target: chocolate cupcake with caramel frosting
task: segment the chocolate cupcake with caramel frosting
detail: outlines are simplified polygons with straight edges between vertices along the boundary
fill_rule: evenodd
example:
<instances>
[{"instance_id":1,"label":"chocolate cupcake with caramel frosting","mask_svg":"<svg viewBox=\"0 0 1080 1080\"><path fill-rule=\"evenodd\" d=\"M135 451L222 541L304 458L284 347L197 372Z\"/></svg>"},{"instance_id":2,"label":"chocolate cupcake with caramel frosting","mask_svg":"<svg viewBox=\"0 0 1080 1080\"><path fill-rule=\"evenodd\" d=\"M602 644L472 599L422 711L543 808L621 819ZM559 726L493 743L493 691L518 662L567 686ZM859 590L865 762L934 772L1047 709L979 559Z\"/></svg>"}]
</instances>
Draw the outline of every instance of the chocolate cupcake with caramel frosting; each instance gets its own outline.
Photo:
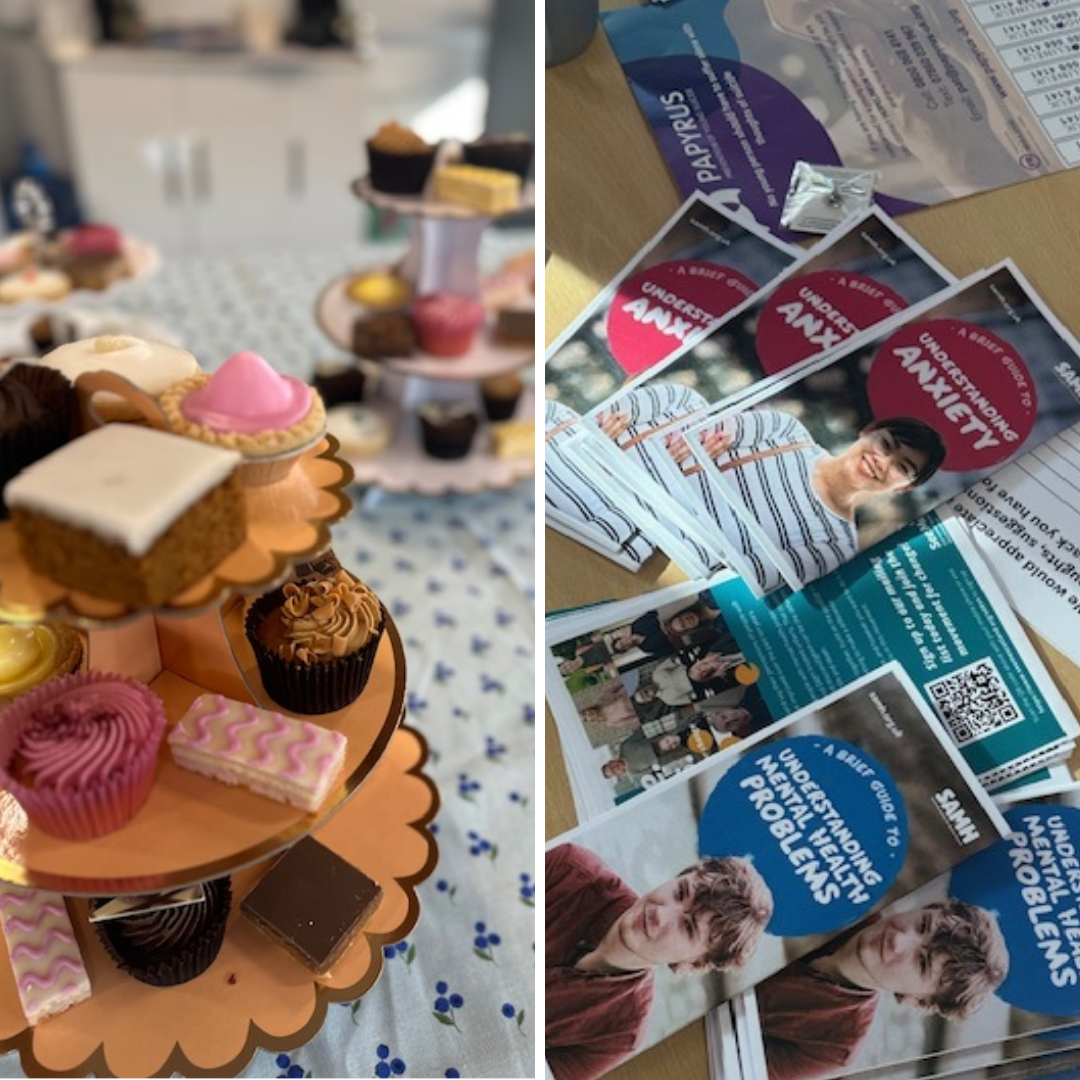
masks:
<instances>
[{"instance_id":1,"label":"chocolate cupcake with caramel frosting","mask_svg":"<svg viewBox=\"0 0 1080 1080\"><path fill-rule=\"evenodd\" d=\"M264 689L274 703L294 713L309 715L328 713L346 707L358 698L370 676L386 617L376 594L340 566L332 573L305 576L257 599L248 610L245 622L246 635L255 653Z\"/></svg>"}]
</instances>

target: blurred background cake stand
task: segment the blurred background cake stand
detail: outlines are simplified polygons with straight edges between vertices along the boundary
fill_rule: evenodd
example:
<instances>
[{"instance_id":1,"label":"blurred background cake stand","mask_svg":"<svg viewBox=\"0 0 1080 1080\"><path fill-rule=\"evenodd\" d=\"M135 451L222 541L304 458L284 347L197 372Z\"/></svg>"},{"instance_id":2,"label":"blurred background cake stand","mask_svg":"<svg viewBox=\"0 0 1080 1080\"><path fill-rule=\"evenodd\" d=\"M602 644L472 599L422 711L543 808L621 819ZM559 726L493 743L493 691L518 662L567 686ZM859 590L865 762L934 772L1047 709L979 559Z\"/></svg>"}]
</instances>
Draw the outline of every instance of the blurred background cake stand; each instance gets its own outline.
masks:
<instances>
[{"instance_id":1,"label":"blurred background cake stand","mask_svg":"<svg viewBox=\"0 0 1080 1080\"><path fill-rule=\"evenodd\" d=\"M519 206L500 214L481 213L470 208L416 196L393 195L377 191L371 185L369 178L363 177L353 184L354 194L373 207L411 219L411 235L408 250L396 269L401 276L413 284L417 295L445 290L470 295L479 295L479 245L484 230L495 220L533 209L535 204L535 187L530 181L524 184Z\"/></svg>"}]
</instances>

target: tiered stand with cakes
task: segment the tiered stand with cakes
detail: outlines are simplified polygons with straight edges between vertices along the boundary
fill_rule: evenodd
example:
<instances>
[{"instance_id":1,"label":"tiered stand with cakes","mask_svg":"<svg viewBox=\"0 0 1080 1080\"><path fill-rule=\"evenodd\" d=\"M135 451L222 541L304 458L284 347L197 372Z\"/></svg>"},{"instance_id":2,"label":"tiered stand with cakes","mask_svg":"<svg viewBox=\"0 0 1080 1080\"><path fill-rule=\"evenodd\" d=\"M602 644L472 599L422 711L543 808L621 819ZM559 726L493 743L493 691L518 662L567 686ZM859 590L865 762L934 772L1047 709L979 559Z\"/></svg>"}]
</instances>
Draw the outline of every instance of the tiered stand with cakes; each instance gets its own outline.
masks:
<instances>
[{"instance_id":1,"label":"tiered stand with cakes","mask_svg":"<svg viewBox=\"0 0 1080 1080\"><path fill-rule=\"evenodd\" d=\"M350 459L359 482L391 491L436 494L451 492L473 493L490 488L506 487L535 473L533 454L516 458L499 458L492 451L488 433L482 425L468 456L457 460L439 460L424 453L415 409L430 400L468 401L480 408L478 380L519 370L533 358L532 344L506 345L494 342L490 317L466 355L447 359L423 354L373 361L381 369L380 404L391 416L395 434L387 450L370 458ZM374 189L367 177L354 182L353 192L369 205L411 220L409 248L394 272L410 283L416 296L443 291L475 296L480 293L479 249L483 233L496 218L472 209L419 196L392 195ZM366 310L347 294L354 272L337 277L324 287L316 302L316 322L337 347L352 352L352 326ZM515 415L524 419L533 417L533 386L527 381ZM508 213L531 209L535 203L532 183L525 185L519 206Z\"/></svg>"},{"instance_id":2,"label":"tiered stand with cakes","mask_svg":"<svg viewBox=\"0 0 1080 1080\"><path fill-rule=\"evenodd\" d=\"M407 936L420 914L415 887L434 869L437 848L427 827L437 808L437 791L423 772L427 746L418 733L404 726L405 660L400 637L389 615L370 680L356 703L337 712L303 719L341 731L349 742L341 782L313 815L177 767L164 743L150 800L125 827L92 841L61 841L30 825L18 802L0 790L0 880L65 893L93 988L90 998L30 1027L20 1005L6 947L0 936L0 1050L17 1050L29 1075L234 1075L258 1048L288 1049L306 1042L319 1030L330 1002L357 999L379 978L385 945ZM170 724L205 690L280 710L265 694L242 624L248 597L274 588L294 567L330 546L330 525L348 512L351 471L329 436L307 454L284 482L248 490L248 533L246 543L205 578L153 612L135 611L66 589L30 571L18 553L10 523L0 523L0 620L10 623L57 620L80 625L88 634L90 668L118 672L144 680L164 700ZM276 855L309 833L379 883L384 891L377 907L328 974L318 977L241 915L240 901ZM163 988L148 986L121 971L108 957L86 917L91 896L145 893L225 876L232 878L233 902L222 950L206 972L185 984Z\"/></svg>"}]
</instances>

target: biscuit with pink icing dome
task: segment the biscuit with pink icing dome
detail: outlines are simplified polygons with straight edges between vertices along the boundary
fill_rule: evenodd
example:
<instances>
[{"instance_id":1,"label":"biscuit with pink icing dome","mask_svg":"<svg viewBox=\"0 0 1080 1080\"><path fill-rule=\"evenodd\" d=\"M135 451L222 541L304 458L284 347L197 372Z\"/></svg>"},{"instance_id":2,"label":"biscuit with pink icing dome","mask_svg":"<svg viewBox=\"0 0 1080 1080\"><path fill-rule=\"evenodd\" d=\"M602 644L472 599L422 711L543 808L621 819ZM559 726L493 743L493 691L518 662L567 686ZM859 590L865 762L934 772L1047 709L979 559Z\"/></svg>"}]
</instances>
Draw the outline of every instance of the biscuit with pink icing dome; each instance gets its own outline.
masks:
<instances>
[{"instance_id":1,"label":"biscuit with pink icing dome","mask_svg":"<svg viewBox=\"0 0 1080 1080\"><path fill-rule=\"evenodd\" d=\"M342 733L215 694L205 694L196 699L167 738L175 762L179 766L231 784L241 784L262 795L312 813L320 807L343 768L347 741Z\"/></svg>"},{"instance_id":2,"label":"biscuit with pink icing dome","mask_svg":"<svg viewBox=\"0 0 1080 1080\"><path fill-rule=\"evenodd\" d=\"M215 373L196 375L176 383L160 395L159 404L169 426L178 434L239 452L252 464L277 464L282 468L241 470L241 477L250 483L262 483L282 478L300 453L312 446L325 432L325 406L316 391L306 383L276 371L260 354L243 350L229 357Z\"/></svg>"}]
</instances>

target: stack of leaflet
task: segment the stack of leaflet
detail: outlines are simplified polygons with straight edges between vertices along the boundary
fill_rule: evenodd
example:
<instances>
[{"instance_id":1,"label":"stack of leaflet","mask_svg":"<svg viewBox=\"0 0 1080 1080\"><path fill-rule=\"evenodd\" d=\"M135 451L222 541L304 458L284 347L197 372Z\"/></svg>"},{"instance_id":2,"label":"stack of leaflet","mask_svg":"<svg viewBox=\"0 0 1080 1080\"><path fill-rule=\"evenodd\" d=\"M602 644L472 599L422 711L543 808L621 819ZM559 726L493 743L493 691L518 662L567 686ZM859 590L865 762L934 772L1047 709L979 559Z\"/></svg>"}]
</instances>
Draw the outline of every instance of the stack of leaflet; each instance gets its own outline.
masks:
<instances>
[{"instance_id":1,"label":"stack of leaflet","mask_svg":"<svg viewBox=\"0 0 1080 1080\"><path fill-rule=\"evenodd\" d=\"M648 1047L830 942L871 914L998 843L1009 831L1005 821L899 664L890 664L768 727L550 842L545 855L546 1058L555 1079L599 1075L636 1050ZM606 962L627 950L650 963L632 972ZM699 910L690 899L700 887L709 891ZM582 956L594 957L600 966L581 971Z\"/></svg>"},{"instance_id":2,"label":"stack of leaflet","mask_svg":"<svg viewBox=\"0 0 1080 1080\"><path fill-rule=\"evenodd\" d=\"M1059 766L1072 754L1080 727L1025 634L961 521L928 515L861 555L834 573L798 592L785 588L761 599L737 575L724 571L707 584L691 582L617 603L594 606L547 620L546 695L558 729L579 820L587 820L657 784L725 747L834 692L886 662L898 661L985 788L996 792L1023 783L1026 791L1046 791L1069 774Z\"/></svg>"},{"instance_id":3,"label":"stack of leaflet","mask_svg":"<svg viewBox=\"0 0 1080 1080\"><path fill-rule=\"evenodd\" d=\"M658 547L693 579L731 568L760 596L784 585L798 590L924 514L947 504L978 529L978 542L1014 601L1037 602L1030 614L1042 636L1069 651L1064 624L1075 589L1074 490L1080 475L1080 347L1010 261L957 281L878 208L856 216L798 256L695 195L549 350L545 367L547 523L632 570ZM696 238L726 235L724 223L738 244ZM719 296L707 310L704 296Z\"/></svg>"},{"instance_id":4,"label":"stack of leaflet","mask_svg":"<svg viewBox=\"0 0 1080 1080\"><path fill-rule=\"evenodd\" d=\"M713 1075L724 1080L951 1076L1036 1077L1079 1066L1080 1008L1080 796L1067 766L1080 729L1009 605L1045 637L1075 657L1061 581L1076 573L1068 492L1080 479L1080 348L1009 261L958 282L878 208L855 217L803 253L694 195L547 353L545 475L548 525L633 572L661 550L690 580L655 593L558 614L546 620L546 684L581 825L547 846L547 1062L554 1078L598 1076L696 1018L708 1015ZM575 970L584 955L604 961L612 927L569 925L598 882L647 939L653 891L705 857L740 866L766 916L722 972L669 975L664 963L624 981L591 1023ZM934 999L944 969L977 972L951 981L955 1000ZM908 956L907 983L889 982Z\"/></svg>"},{"instance_id":5,"label":"stack of leaflet","mask_svg":"<svg viewBox=\"0 0 1080 1080\"><path fill-rule=\"evenodd\" d=\"M1040 1076L1075 1063L1067 1048L1080 1030L1080 793L1059 763L1073 748L1078 725L1023 633L962 523L930 515L800 593L785 589L761 599L735 574L551 616L547 626L546 684L582 825L548 844L548 1065L557 1080L581 1065L561 1033L558 943L575 934L560 923L560 881L569 889L578 862L593 876L611 871L641 896L703 857L747 860L767 886L772 912L750 955L736 969L700 976L654 971L651 1004L636 1036L642 1050L706 1014L715 1080L795 1080L799 1077ZM856 1023L812 1014L804 982L822 980L812 966L850 941L868 941L875 955L902 955L901 937L940 915L946 899L993 930L995 970L954 1020L913 1007L911 996L859 992ZM945 962L942 942L914 950L934 971ZM690 676L693 665L719 655L704 679ZM822 1034L827 1071L804 1024ZM998 790L999 817L980 780ZM626 1054L605 1058L599 1076Z\"/></svg>"},{"instance_id":6,"label":"stack of leaflet","mask_svg":"<svg viewBox=\"0 0 1080 1080\"><path fill-rule=\"evenodd\" d=\"M1003 973L993 990L951 1016L884 992L867 1000L862 1031L839 1034L842 1026L819 1023L820 1039L792 1041L796 1026L783 1001L812 964L803 959L711 1014L707 1027L712 1077L725 1080L796 1080L813 1077L822 1080L895 1080L924 1077L1004 1077L1075 1076L1080 1065L1080 957L1076 943L1080 934L1080 882L1076 879L1080 846L1080 789L1055 796L1018 800L1005 810L1010 835L882 912L879 922L900 924L954 900L991 913L999 940L996 961ZM814 1024L813 1010L804 1004L802 1023Z\"/></svg>"}]
</instances>

